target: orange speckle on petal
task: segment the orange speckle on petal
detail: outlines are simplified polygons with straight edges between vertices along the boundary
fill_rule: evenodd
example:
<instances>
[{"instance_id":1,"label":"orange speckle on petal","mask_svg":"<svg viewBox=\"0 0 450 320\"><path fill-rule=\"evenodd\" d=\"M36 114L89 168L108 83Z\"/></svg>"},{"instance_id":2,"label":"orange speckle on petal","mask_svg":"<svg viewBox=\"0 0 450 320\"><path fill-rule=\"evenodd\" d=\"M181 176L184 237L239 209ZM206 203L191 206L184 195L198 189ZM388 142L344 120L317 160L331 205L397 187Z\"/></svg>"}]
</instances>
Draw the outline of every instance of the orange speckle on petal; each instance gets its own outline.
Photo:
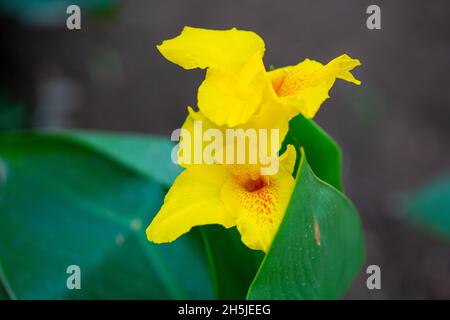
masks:
<instances>
[{"instance_id":1,"label":"orange speckle on petal","mask_svg":"<svg viewBox=\"0 0 450 320\"><path fill-rule=\"evenodd\" d=\"M240 205L253 215L258 224L269 224L274 225L278 220L277 208L278 196L278 186L275 182L268 183L269 179L261 176L258 180L251 182L250 187L249 184L236 184L236 187L239 188L238 192Z\"/></svg>"},{"instance_id":2,"label":"orange speckle on petal","mask_svg":"<svg viewBox=\"0 0 450 320\"><path fill-rule=\"evenodd\" d=\"M284 78L281 83L274 84L274 88L277 93L279 97L289 96L297 94L300 91L310 86L310 82L313 74L305 74L298 71L292 70L288 72Z\"/></svg>"}]
</instances>

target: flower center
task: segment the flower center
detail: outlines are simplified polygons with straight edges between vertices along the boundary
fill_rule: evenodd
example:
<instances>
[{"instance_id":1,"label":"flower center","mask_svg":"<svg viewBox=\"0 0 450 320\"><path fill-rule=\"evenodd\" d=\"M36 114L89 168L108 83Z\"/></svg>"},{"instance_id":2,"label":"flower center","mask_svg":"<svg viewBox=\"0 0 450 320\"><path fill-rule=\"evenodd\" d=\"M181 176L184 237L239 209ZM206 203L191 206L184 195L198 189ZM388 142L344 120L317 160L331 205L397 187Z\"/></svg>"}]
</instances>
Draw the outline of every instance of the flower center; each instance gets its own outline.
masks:
<instances>
[{"instance_id":1,"label":"flower center","mask_svg":"<svg viewBox=\"0 0 450 320\"><path fill-rule=\"evenodd\" d=\"M251 179L247 181L246 182L243 186L247 191L252 192L257 191L263 188L268 185L268 180L266 181L267 180L263 177L261 176L256 180L251 180Z\"/></svg>"},{"instance_id":2,"label":"flower center","mask_svg":"<svg viewBox=\"0 0 450 320\"><path fill-rule=\"evenodd\" d=\"M260 173L260 167L256 165L251 165L239 164L237 165L227 165L227 168L237 183L247 191L250 192L254 192L259 190L269 185L269 177L262 176Z\"/></svg>"},{"instance_id":3,"label":"flower center","mask_svg":"<svg viewBox=\"0 0 450 320\"><path fill-rule=\"evenodd\" d=\"M312 74L305 74L300 71L296 71L295 69L287 71L286 75L280 84L275 89L279 97L290 96L294 95L301 91L310 86L310 81L312 77Z\"/></svg>"}]
</instances>

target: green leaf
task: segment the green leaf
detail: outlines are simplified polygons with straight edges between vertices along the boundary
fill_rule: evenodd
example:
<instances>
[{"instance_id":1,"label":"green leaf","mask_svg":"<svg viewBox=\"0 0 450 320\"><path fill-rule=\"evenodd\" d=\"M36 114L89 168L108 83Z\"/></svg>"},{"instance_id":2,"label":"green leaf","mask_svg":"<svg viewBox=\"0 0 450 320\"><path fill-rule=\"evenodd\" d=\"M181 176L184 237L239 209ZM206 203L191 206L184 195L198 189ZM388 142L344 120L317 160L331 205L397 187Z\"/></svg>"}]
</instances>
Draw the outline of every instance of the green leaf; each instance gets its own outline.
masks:
<instances>
[{"instance_id":1,"label":"green leaf","mask_svg":"<svg viewBox=\"0 0 450 320\"><path fill-rule=\"evenodd\" d=\"M360 219L354 207L346 197L333 187L317 178L303 154L300 164L299 172L296 179L296 183L290 203L270 249L266 255L248 293L248 299L336 299L342 297L363 264L364 258L364 246Z\"/></svg>"},{"instance_id":2,"label":"green leaf","mask_svg":"<svg viewBox=\"0 0 450 320\"><path fill-rule=\"evenodd\" d=\"M164 171L162 163L167 161L165 152L143 152L141 161L135 166L128 165L140 156L137 150L140 146L147 146L147 150L157 150L161 145L161 140L143 139L129 135L125 139L115 135L57 134L28 134L0 135L0 278L11 291L12 298L25 299L133 299L210 298L214 297L202 239L197 229L171 244L157 245L148 242L145 235L145 228L162 204L165 188L161 183L165 173L143 168L147 160L149 165ZM66 286L66 268L71 265L78 265L81 269L81 290L68 290Z\"/></svg>"},{"instance_id":3,"label":"green leaf","mask_svg":"<svg viewBox=\"0 0 450 320\"><path fill-rule=\"evenodd\" d=\"M404 202L404 211L407 217L429 230L450 240L450 175L446 174L436 179L432 182L424 186L418 190L409 194Z\"/></svg>"},{"instance_id":4,"label":"green leaf","mask_svg":"<svg viewBox=\"0 0 450 320\"><path fill-rule=\"evenodd\" d=\"M83 146L103 155L139 174L155 180L160 183L168 187L172 184L177 175L182 171L181 167L174 165L171 159L171 153L174 146L168 139L164 137L140 135L135 134L92 132L94 131L62 131L55 133L49 133L55 139L59 138L65 141L71 141L82 144Z\"/></svg>"},{"instance_id":5,"label":"green leaf","mask_svg":"<svg viewBox=\"0 0 450 320\"><path fill-rule=\"evenodd\" d=\"M236 228L226 229L220 226L214 225L210 225L201 227L209 258L211 272L213 276L216 293L219 299L245 299L249 287L256 273L264 255L262 251L251 250L242 243L240 236Z\"/></svg>"},{"instance_id":6,"label":"green leaf","mask_svg":"<svg viewBox=\"0 0 450 320\"><path fill-rule=\"evenodd\" d=\"M216 282L216 289L220 298L227 299L237 299L244 298L261 261L263 257L262 252L251 250L244 246L240 240L239 234L234 230L225 230L222 228L214 226L208 227L205 230L202 226L206 239L207 245L210 249L210 265L213 265L212 272L213 275L218 274ZM341 178L341 159L342 157L340 149L330 136L312 121L300 115L291 120L289 133L284 143L281 154L288 144L293 144L300 155L300 148L303 147L307 153L314 171L320 178L334 186L340 190L342 189Z\"/></svg>"},{"instance_id":7,"label":"green leaf","mask_svg":"<svg viewBox=\"0 0 450 320\"><path fill-rule=\"evenodd\" d=\"M329 135L316 124L300 114L292 119L289 124L290 129L283 146L285 148L287 144L291 144L296 147L299 155L299 148L303 147L308 156L308 160L313 170L317 177L333 186L342 192L341 169L342 154L339 147Z\"/></svg>"},{"instance_id":8,"label":"green leaf","mask_svg":"<svg viewBox=\"0 0 450 320\"><path fill-rule=\"evenodd\" d=\"M6 291L6 290L2 284L1 282L0 284L0 300L9 300L9 296Z\"/></svg>"}]
</instances>

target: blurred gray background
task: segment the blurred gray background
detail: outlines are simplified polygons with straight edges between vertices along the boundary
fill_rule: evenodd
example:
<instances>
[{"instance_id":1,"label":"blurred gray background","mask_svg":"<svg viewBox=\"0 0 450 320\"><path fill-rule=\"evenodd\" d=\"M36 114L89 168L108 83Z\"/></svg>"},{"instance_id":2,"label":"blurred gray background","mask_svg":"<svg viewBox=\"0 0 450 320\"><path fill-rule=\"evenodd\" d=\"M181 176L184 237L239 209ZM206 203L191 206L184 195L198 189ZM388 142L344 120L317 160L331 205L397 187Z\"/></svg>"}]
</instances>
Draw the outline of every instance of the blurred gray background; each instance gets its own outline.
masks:
<instances>
[{"instance_id":1,"label":"blurred gray background","mask_svg":"<svg viewBox=\"0 0 450 320\"><path fill-rule=\"evenodd\" d=\"M366 288L364 268L347 295L348 299L450 299L450 244L400 217L399 203L405 193L450 169L449 127L450 113L450 2L445 0L427 1L317 1L270 1L130 0L109 6L106 10L82 11L82 31L68 31L65 26L65 19L34 21L6 12L1 19L1 88L19 107L16 127L73 128L151 133L167 135L180 126L186 115L186 105L195 105L197 88L204 76L203 71L186 71L164 59L155 48L162 40L178 35L184 25L220 29L234 27L256 31L266 42L265 63L276 67L295 64L308 57L325 63L343 53L362 60L362 66L355 70L355 76L364 83L359 88L338 80L330 93L331 99L325 102L316 119L341 145L344 155L344 182L346 191L361 213L367 244L367 265L378 264L382 272L382 289L370 291ZM381 6L381 30L367 30L366 25L366 9L371 3Z\"/></svg>"}]
</instances>

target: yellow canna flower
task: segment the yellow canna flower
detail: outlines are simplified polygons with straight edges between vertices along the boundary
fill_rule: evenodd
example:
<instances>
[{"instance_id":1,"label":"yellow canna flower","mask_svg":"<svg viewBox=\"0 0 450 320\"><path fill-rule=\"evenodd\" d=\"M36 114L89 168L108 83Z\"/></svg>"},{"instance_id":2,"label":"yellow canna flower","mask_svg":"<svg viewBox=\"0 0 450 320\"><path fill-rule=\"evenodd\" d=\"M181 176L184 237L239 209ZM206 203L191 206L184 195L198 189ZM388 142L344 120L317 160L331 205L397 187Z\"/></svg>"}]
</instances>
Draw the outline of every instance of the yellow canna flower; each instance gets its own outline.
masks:
<instances>
[{"instance_id":1,"label":"yellow canna flower","mask_svg":"<svg viewBox=\"0 0 450 320\"><path fill-rule=\"evenodd\" d=\"M188 108L189 114L182 128L191 136L195 136L195 122L199 120L204 128L213 128L224 134L227 128L252 129L279 129L279 136L268 138L267 147L271 156L274 146L279 146L288 131L288 121L300 112L307 117L313 117L325 99L336 78L360 84L349 72L360 63L344 54L325 65L308 59L299 64L267 72L262 61L265 48L263 40L253 32L232 29L221 31L185 27L180 35L159 45L158 49L167 59L187 69L200 68L207 69L206 77L198 90L198 112ZM183 136L180 141L179 164L186 168L176 179L167 194L162 207L146 231L149 241L157 243L172 242L195 226L211 224L220 224L227 228L237 226L242 240L249 248L267 251L282 219L294 186L292 174L296 156L295 150L290 146L280 158L280 165L275 174L262 174L262 163L231 164L218 161L211 163L200 162L195 165L184 159L184 155L194 153L194 145L186 144ZM249 148L259 148L258 144L249 144L246 150L250 152ZM200 149L206 149L206 145L201 140ZM229 147L223 143L223 149Z\"/></svg>"},{"instance_id":2,"label":"yellow canna flower","mask_svg":"<svg viewBox=\"0 0 450 320\"><path fill-rule=\"evenodd\" d=\"M198 106L204 115L219 126L225 125L234 126L247 122L257 110L261 101L264 87L267 83L265 79L265 70L262 60L265 48L263 40L259 36L252 32L233 29L224 31L185 27L179 36L165 41L156 48L170 61L179 65L186 69L200 68L208 70L204 81L198 91Z\"/></svg>"},{"instance_id":3,"label":"yellow canna flower","mask_svg":"<svg viewBox=\"0 0 450 320\"><path fill-rule=\"evenodd\" d=\"M329 97L328 93L337 78L359 85L361 82L355 79L350 72L355 67L360 65L360 61L352 58L344 54L333 60L324 66L319 62L307 59L295 66L284 67L268 72L275 94L289 113L294 114L302 113L306 118L313 118L319 109L322 103Z\"/></svg>"},{"instance_id":4,"label":"yellow canna flower","mask_svg":"<svg viewBox=\"0 0 450 320\"><path fill-rule=\"evenodd\" d=\"M149 241L157 243L172 242L195 226L211 224L220 224L227 228L236 226L241 235L241 239L249 248L267 251L282 219L294 186L294 181L292 174L296 153L290 145L288 149L281 157L279 170L275 175L267 176L261 176L258 166L244 165L225 165L219 164L190 166L177 177L164 200L164 204L146 231Z\"/></svg>"},{"instance_id":5,"label":"yellow canna flower","mask_svg":"<svg viewBox=\"0 0 450 320\"><path fill-rule=\"evenodd\" d=\"M178 162L186 169L177 177L164 200L164 204L146 231L149 241L160 243L172 242L195 226L211 224L220 224L227 228L236 226L241 235L241 240L251 249L267 251L282 219L293 189L294 181L292 174L296 158L296 152L292 146L288 146L287 150L280 158L280 165L276 173L271 175L261 175L262 164L205 164L191 165L182 161ZM201 113L188 108L189 114L182 128L193 134L194 121L200 121L205 130L214 128L223 133L226 127L218 127ZM207 144L202 144L200 149L205 149ZM190 153L194 154L193 146L191 145ZM185 141L181 140L180 145Z\"/></svg>"},{"instance_id":6,"label":"yellow canna flower","mask_svg":"<svg viewBox=\"0 0 450 320\"><path fill-rule=\"evenodd\" d=\"M349 71L360 65L360 60L350 58L348 55L341 55L324 66L319 62L307 59L295 66L289 66L267 72L263 63L263 58L265 46L263 41L256 33L234 29L224 30L213 30L185 27L180 35L172 39L165 41L157 47L164 57L186 69L200 68L207 69L206 76L198 91L198 107L205 116L219 126L226 125L230 127L241 126L259 116L259 121L265 121L277 113L289 119L301 112L307 118L313 118L320 106L328 97L328 93L337 77L355 84L360 84ZM280 122L286 119L272 119L268 125L275 127L284 127ZM261 118L261 114L268 115Z\"/></svg>"}]
</instances>

